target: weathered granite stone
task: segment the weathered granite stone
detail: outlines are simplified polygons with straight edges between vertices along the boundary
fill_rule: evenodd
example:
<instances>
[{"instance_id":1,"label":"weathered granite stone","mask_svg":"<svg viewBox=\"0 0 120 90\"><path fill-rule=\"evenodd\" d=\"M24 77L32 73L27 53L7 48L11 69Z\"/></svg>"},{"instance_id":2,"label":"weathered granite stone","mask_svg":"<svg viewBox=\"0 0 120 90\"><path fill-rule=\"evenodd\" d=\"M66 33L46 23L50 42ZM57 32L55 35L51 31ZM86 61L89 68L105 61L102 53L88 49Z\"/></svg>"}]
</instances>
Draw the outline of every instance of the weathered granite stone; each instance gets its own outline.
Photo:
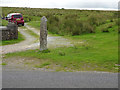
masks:
<instances>
[{"instance_id":1,"label":"weathered granite stone","mask_svg":"<svg viewBox=\"0 0 120 90\"><path fill-rule=\"evenodd\" d=\"M9 39L18 39L18 26L14 23L8 23L7 27L10 31L11 29L11 36L14 36Z\"/></svg>"},{"instance_id":2,"label":"weathered granite stone","mask_svg":"<svg viewBox=\"0 0 120 90\"><path fill-rule=\"evenodd\" d=\"M40 51L46 50L47 48L47 19L44 15L41 19L40 30Z\"/></svg>"},{"instance_id":3,"label":"weathered granite stone","mask_svg":"<svg viewBox=\"0 0 120 90\"><path fill-rule=\"evenodd\" d=\"M18 39L18 26L16 24L12 23L8 23L8 26L1 26L0 29L0 40L7 40Z\"/></svg>"}]
</instances>

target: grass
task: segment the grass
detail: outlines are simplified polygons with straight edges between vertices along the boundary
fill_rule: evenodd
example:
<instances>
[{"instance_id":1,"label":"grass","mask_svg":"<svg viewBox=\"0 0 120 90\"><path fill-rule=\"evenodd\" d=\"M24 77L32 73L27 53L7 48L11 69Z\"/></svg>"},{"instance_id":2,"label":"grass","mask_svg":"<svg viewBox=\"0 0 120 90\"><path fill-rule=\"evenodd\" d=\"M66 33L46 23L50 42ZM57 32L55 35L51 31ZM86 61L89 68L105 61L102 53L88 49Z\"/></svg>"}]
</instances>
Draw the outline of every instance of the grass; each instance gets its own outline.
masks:
<instances>
[{"instance_id":1,"label":"grass","mask_svg":"<svg viewBox=\"0 0 120 90\"><path fill-rule=\"evenodd\" d=\"M63 36L66 38L70 40L74 46L75 47L63 47L54 49L50 49L44 52L42 52L38 50L30 50L23 52L19 52L7 54L6 55L7 59L8 57L17 56L26 57L35 58L39 60L39 64L38 64L33 67L40 68L47 68L54 69L57 71L103 71L114 72L118 72L118 66L115 65L118 64L118 28L116 24L114 22L106 21L107 22L103 24L96 27L96 33L90 33L86 34L74 36L68 35L70 36ZM40 27L40 25L36 23L33 24L31 23L36 22L34 21L32 22L28 22L33 25L32 26L36 28ZM105 33L101 30L104 28L105 28L110 32ZM51 62L49 63L45 64L47 63L45 62ZM41 61L42 59L42 63L40 63ZM46 67L47 66L49 67Z\"/></svg>"},{"instance_id":2,"label":"grass","mask_svg":"<svg viewBox=\"0 0 120 90\"><path fill-rule=\"evenodd\" d=\"M1 20L0 21L2 21L2 26L7 26L8 25L8 21L3 19Z\"/></svg>"},{"instance_id":3,"label":"grass","mask_svg":"<svg viewBox=\"0 0 120 90\"><path fill-rule=\"evenodd\" d=\"M96 28L96 32L103 32L104 30L107 30L108 32L114 30L117 31L118 30L118 28L115 28L115 27L117 27L117 25L115 25L115 22L110 22L109 20L107 23L101 25ZM111 30L108 30L108 29L111 29ZM114 27L114 28L113 28Z\"/></svg>"},{"instance_id":4,"label":"grass","mask_svg":"<svg viewBox=\"0 0 120 90\"><path fill-rule=\"evenodd\" d=\"M1 46L6 45L18 43L26 39L24 37L21 33L18 32L18 39L10 40L0 41L0 46L3 45Z\"/></svg>"},{"instance_id":5,"label":"grass","mask_svg":"<svg viewBox=\"0 0 120 90\"><path fill-rule=\"evenodd\" d=\"M38 68L42 68L46 66L50 65L50 62L46 62L40 65L35 65L34 67Z\"/></svg>"},{"instance_id":6,"label":"grass","mask_svg":"<svg viewBox=\"0 0 120 90\"><path fill-rule=\"evenodd\" d=\"M25 28L27 33L36 38L39 38L39 35L30 30L25 27L21 27L24 28Z\"/></svg>"},{"instance_id":7,"label":"grass","mask_svg":"<svg viewBox=\"0 0 120 90\"><path fill-rule=\"evenodd\" d=\"M19 56L23 57L27 57L36 58L40 61L44 59L44 63L49 62L51 62L49 68L53 69L53 68L57 71L102 71L117 72L118 70L115 65L116 64L118 64L118 36L117 32L112 32L108 33L101 33L89 34L78 36L74 36L70 37L66 36L68 38L72 41L76 42L78 42L73 44L76 46L72 47L64 47L53 49L48 49L51 51L47 53L42 53L38 50L30 50L22 52L10 53L6 54L5 58L6 57ZM44 65L38 65L35 67L41 68L47 65L45 64L46 65L42 64ZM78 43L82 41L84 41L84 43ZM57 66L54 67L54 65L59 65Z\"/></svg>"},{"instance_id":8,"label":"grass","mask_svg":"<svg viewBox=\"0 0 120 90\"><path fill-rule=\"evenodd\" d=\"M39 41L39 37L41 37L39 35L30 30L25 27L20 27L26 29L25 31L27 31L25 32L32 36L36 38L36 40L32 43L35 43Z\"/></svg>"},{"instance_id":9,"label":"grass","mask_svg":"<svg viewBox=\"0 0 120 90\"><path fill-rule=\"evenodd\" d=\"M29 25L38 29L40 29L40 21L30 21L29 23L28 21L28 25Z\"/></svg>"},{"instance_id":10,"label":"grass","mask_svg":"<svg viewBox=\"0 0 120 90\"><path fill-rule=\"evenodd\" d=\"M36 37L34 38L39 38L39 35L35 34L34 32L30 30L26 30L26 32L30 34L30 35Z\"/></svg>"},{"instance_id":11,"label":"grass","mask_svg":"<svg viewBox=\"0 0 120 90\"><path fill-rule=\"evenodd\" d=\"M8 65L5 63L1 63L3 64L0 64L1 65L6 66L4 65Z\"/></svg>"},{"instance_id":12,"label":"grass","mask_svg":"<svg viewBox=\"0 0 120 90\"><path fill-rule=\"evenodd\" d=\"M38 31L40 28L40 21L29 21L31 22L27 22L27 24L37 29ZM53 34L52 32L48 31L48 34L55 35L53 36L58 36L58 34Z\"/></svg>"},{"instance_id":13,"label":"grass","mask_svg":"<svg viewBox=\"0 0 120 90\"><path fill-rule=\"evenodd\" d=\"M23 52L9 53L4 56L7 58L15 56L26 57L34 58L39 60L39 64L35 65L36 68L43 68L48 66L50 69L54 69L57 71L103 71L114 72L118 72L118 68L116 68L116 64L118 64L118 28L116 23L117 21L118 16L117 12L111 11L105 11L85 10L74 10L54 9L26 8L11 8L3 7L2 10L3 14L6 15L9 13L14 12L18 12L23 14L25 18L24 18L27 23L28 21L28 25L30 25L38 29L40 29L40 19L42 16L46 16L48 20L47 23L48 27L48 31L50 34L61 35L70 40L74 46L75 47L63 47L52 49L48 49L50 50L43 52L38 51L40 50L28 50ZM29 31L28 33L29 33L33 34L34 33Z\"/></svg>"}]
</instances>

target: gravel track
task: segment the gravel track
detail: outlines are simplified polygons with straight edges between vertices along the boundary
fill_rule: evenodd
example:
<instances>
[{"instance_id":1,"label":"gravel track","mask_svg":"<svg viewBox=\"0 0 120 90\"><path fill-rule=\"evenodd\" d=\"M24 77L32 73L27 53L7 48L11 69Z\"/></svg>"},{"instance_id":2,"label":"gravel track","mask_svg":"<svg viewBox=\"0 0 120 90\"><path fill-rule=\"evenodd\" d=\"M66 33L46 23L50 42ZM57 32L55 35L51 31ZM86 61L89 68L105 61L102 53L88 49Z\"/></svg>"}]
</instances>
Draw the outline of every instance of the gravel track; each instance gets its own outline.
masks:
<instances>
[{"instance_id":1,"label":"gravel track","mask_svg":"<svg viewBox=\"0 0 120 90\"><path fill-rule=\"evenodd\" d=\"M37 39L35 38L34 37L30 35L25 32L25 29L22 29L20 28L18 29L21 34L25 36L25 40L19 43L10 45L0 46L0 51L3 51L1 52L0 53L0 54L4 54L13 52L27 50L28 49L32 49L35 47L31 47L31 44Z\"/></svg>"},{"instance_id":2,"label":"gravel track","mask_svg":"<svg viewBox=\"0 0 120 90\"><path fill-rule=\"evenodd\" d=\"M34 40L35 42L36 38L30 35L25 31L27 29L23 29L19 27L19 29L18 29L20 33L24 35L26 39L23 41L19 43L10 45L0 46L0 51L3 51L1 52L0 53L0 54L13 53L11 52L24 51L30 49L35 49L39 48L40 42L39 41L35 43ZM60 36L54 36L48 35L47 42L48 40L48 48L53 48L67 46L73 46L68 40ZM33 28L30 26L26 24L25 23L25 27L29 30L30 30L39 35L40 35L40 31L34 28Z\"/></svg>"},{"instance_id":3,"label":"gravel track","mask_svg":"<svg viewBox=\"0 0 120 90\"><path fill-rule=\"evenodd\" d=\"M60 36L56 36L48 35L47 40L48 45L47 43L48 48L53 48L60 47L69 46L67 47L72 46L74 45L72 44L71 43L68 39L66 39ZM32 31L38 35L40 35L40 30L34 28L26 24L25 23L26 28ZM38 45L41 43L35 43L32 45Z\"/></svg>"}]
</instances>

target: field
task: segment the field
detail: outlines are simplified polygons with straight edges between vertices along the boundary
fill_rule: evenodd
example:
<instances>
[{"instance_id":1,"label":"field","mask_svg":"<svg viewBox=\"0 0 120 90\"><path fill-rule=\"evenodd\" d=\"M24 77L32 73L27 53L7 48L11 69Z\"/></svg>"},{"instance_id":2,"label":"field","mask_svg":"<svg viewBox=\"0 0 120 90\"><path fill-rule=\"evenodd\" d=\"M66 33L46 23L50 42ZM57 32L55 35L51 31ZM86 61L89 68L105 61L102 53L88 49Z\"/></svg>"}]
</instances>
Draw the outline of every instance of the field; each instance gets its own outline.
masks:
<instances>
[{"instance_id":1,"label":"field","mask_svg":"<svg viewBox=\"0 0 120 90\"><path fill-rule=\"evenodd\" d=\"M9 9L4 7L2 13L3 15L1 16L5 16L9 13L16 12L22 13L24 17L25 22L34 21L39 21L34 23L36 26L36 24L40 25L40 23L39 23L42 16L46 16L48 20L48 31L49 31L54 34L58 34L63 36L64 35L80 35L86 33L95 33L96 31L96 27L100 25L104 24L108 22L115 22L117 25L118 19L118 12L114 11L98 11L90 10L92 11L84 10L72 10L56 9L45 9L29 8L9 8Z\"/></svg>"},{"instance_id":2,"label":"field","mask_svg":"<svg viewBox=\"0 0 120 90\"><path fill-rule=\"evenodd\" d=\"M29 25L36 28L36 29L40 29L40 20L42 16L46 16L48 20L47 25L49 34L54 35L62 36L65 38L69 39L74 46L75 47L63 47L51 49L50 47L47 51L41 52L38 50L30 50L22 52L18 52L4 55L6 58L15 56L16 57L29 57L33 59L37 59L40 63L32 65L37 68L47 68L54 69L57 71L102 71L117 72L118 70L118 12L114 11L101 11L75 10L55 9L44 9L24 8L3 8L3 16L5 16L9 13L16 12L20 11L19 12L23 14L25 22Z\"/></svg>"}]
</instances>

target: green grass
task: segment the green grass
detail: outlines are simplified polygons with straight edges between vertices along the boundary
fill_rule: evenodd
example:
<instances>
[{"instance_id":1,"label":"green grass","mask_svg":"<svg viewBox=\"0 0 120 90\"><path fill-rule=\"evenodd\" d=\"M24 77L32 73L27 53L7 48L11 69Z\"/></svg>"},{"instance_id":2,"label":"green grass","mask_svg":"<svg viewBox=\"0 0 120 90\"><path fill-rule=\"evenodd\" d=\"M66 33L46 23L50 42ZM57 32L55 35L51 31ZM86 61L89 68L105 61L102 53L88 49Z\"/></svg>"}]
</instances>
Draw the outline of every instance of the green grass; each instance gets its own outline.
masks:
<instances>
[{"instance_id":1,"label":"green grass","mask_svg":"<svg viewBox=\"0 0 120 90\"><path fill-rule=\"evenodd\" d=\"M2 8L4 15L6 15L11 12L18 12L23 14L28 25L32 26L38 29L40 29L40 19L42 16L46 16L48 20L47 22L48 28L48 32L57 35L63 35L64 37L69 39L74 45L74 47L64 47L52 49L49 49L49 52L41 52L38 50L28 50L28 51L12 53L6 54L6 58L15 56L26 57L34 58L38 59L40 64L38 65L37 63L36 67L41 68L45 68L43 67L49 66L49 68L54 69L57 71L102 71L117 72L118 70L115 65L118 64L118 34L117 32L118 28L116 23L118 16L117 12L111 11L105 11L85 10L73 10L55 9L27 8L11 8L5 7L3 8ZM51 62L50 63L49 65L45 64L43 64L47 62ZM34 32L28 32L32 34ZM28 14L29 11L29 16ZM74 35L76 36L71 36Z\"/></svg>"},{"instance_id":2,"label":"green grass","mask_svg":"<svg viewBox=\"0 0 120 90\"><path fill-rule=\"evenodd\" d=\"M111 32L109 33L103 33L87 34L79 36L74 36L70 37L66 36L68 38L72 41L76 42L78 42L73 44L76 46L72 47L64 47L53 49L49 49L50 52L47 53L41 52L38 50L30 50L22 52L10 53L6 54L5 58L6 57L19 56L23 57L27 57L36 58L40 61L44 59L44 63L49 62L51 62L49 67L52 69L53 67L55 68L56 71L103 71L116 72L119 70L115 68L115 64L118 64L118 36L117 32ZM37 65L38 68L44 67L44 65ZM59 65L59 67L55 67L54 66L55 65ZM82 41L85 43L78 43Z\"/></svg>"},{"instance_id":3,"label":"green grass","mask_svg":"<svg viewBox=\"0 0 120 90\"><path fill-rule=\"evenodd\" d=\"M7 26L8 25L8 21L7 20L3 20L2 18L2 26ZM1 21L1 20L0 19L0 21Z\"/></svg>"},{"instance_id":4,"label":"green grass","mask_svg":"<svg viewBox=\"0 0 120 90\"><path fill-rule=\"evenodd\" d=\"M40 65L35 65L34 67L38 68L42 68L46 66L50 65L50 62L46 62Z\"/></svg>"},{"instance_id":5,"label":"green grass","mask_svg":"<svg viewBox=\"0 0 120 90\"><path fill-rule=\"evenodd\" d=\"M0 47L2 45L6 45L18 43L24 40L25 40L25 38L22 34L18 32L18 39L10 40L0 41Z\"/></svg>"},{"instance_id":6,"label":"green grass","mask_svg":"<svg viewBox=\"0 0 120 90\"><path fill-rule=\"evenodd\" d=\"M35 34L33 31L29 30L27 30L27 34L28 33L32 36L33 36L37 38L39 38L39 35Z\"/></svg>"},{"instance_id":7,"label":"green grass","mask_svg":"<svg viewBox=\"0 0 120 90\"><path fill-rule=\"evenodd\" d=\"M40 28L40 21L29 21L31 22L27 22L27 24L39 30ZM48 34L55 35L53 36L58 36L58 34L54 34L48 31Z\"/></svg>"},{"instance_id":8,"label":"green grass","mask_svg":"<svg viewBox=\"0 0 120 90\"><path fill-rule=\"evenodd\" d=\"M20 27L26 29L25 32L32 36L36 38L36 40L32 43L35 43L39 41L39 37L41 37L39 35L30 30L25 27Z\"/></svg>"},{"instance_id":9,"label":"green grass","mask_svg":"<svg viewBox=\"0 0 120 90\"><path fill-rule=\"evenodd\" d=\"M4 65L3 66L8 64L5 63L4 63L0 64L0 65Z\"/></svg>"},{"instance_id":10,"label":"green grass","mask_svg":"<svg viewBox=\"0 0 120 90\"><path fill-rule=\"evenodd\" d=\"M29 23L28 21L28 25L29 25L38 29L40 29L40 21L30 21Z\"/></svg>"},{"instance_id":11,"label":"green grass","mask_svg":"<svg viewBox=\"0 0 120 90\"><path fill-rule=\"evenodd\" d=\"M115 22L111 22L110 21L106 22L106 23L101 25L96 28L96 32L102 32L106 30L109 32L110 31L117 31L118 29L116 24L115 26ZM116 28L115 29L115 27L116 27Z\"/></svg>"},{"instance_id":12,"label":"green grass","mask_svg":"<svg viewBox=\"0 0 120 90\"><path fill-rule=\"evenodd\" d=\"M63 47L54 49L50 49L44 52L40 52L39 50L30 50L23 52L19 52L8 54L6 54L6 57L18 56L25 57L29 57L39 59L40 63L42 59L42 62L44 63L35 65L36 68L48 68L45 66L47 66L52 69L54 69L57 71L103 71L114 72L118 72L118 67L115 65L118 64L118 29L117 25L113 22L107 21L106 23L96 27L96 33L82 34L84 35L74 36L63 36L66 38L70 40L74 46L75 47ZM34 22L30 22L32 25L33 27L37 28L41 25L32 24ZM101 29L105 28L110 32L103 33ZM46 64L46 62L51 62L50 64Z\"/></svg>"},{"instance_id":13,"label":"green grass","mask_svg":"<svg viewBox=\"0 0 120 90\"><path fill-rule=\"evenodd\" d=\"M39 38L39 35L30 30L25 27L21 27L27 29L26 32L32 36L36 38Z\"/></svg>"}]
</instances>

